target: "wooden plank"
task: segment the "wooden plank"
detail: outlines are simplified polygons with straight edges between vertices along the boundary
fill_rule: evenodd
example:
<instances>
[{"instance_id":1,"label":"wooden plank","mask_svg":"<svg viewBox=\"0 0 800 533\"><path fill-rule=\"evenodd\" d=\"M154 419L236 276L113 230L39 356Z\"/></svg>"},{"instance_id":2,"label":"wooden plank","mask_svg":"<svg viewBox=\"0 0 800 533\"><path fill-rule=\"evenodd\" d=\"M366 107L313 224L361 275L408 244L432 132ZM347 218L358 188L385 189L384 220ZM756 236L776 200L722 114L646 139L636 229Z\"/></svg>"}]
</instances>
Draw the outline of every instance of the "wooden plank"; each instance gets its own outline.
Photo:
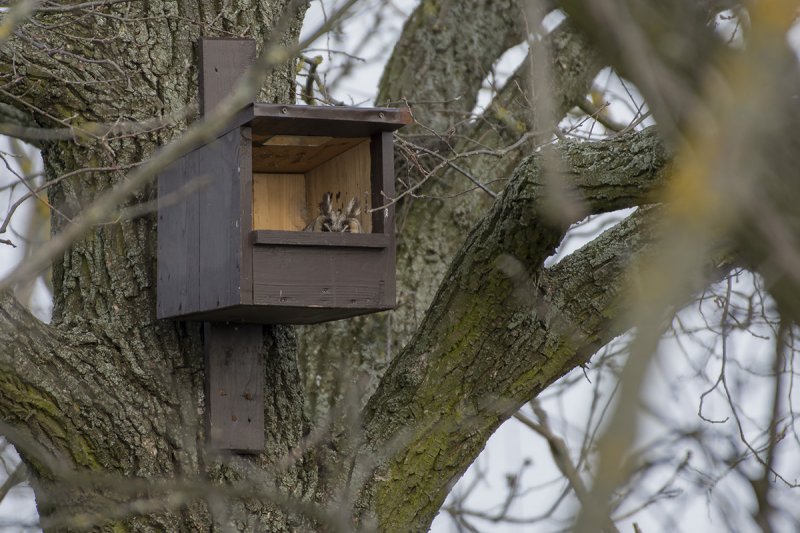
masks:
<instances>
[{"instance_id":1,"label":"wooden plank","mask_svg":"<svg viewBox=\"0 0 800 533\"><path fill-rule=\"evenodd\" d=\"M370 142L371 164L372 201L374 206L386 205L389 200L395 197L393 132L382 132L374 134ZM372 213L372 220L375 227L374 231L383 233L389 237L390 242L387 248L388 254L383 266L386 283L381 304L392 308L396 307L396 268L395 205L391 205Z\"/></svg>"},{"instance_id":2,"label":"wooden plank","mask_svg":"<svg viewBox=\"0 0 800 533\"><path fill-rule=\"evenodd\" d=\"M200 292L201 288L200 277L200 244L201 240L200 229L200 221L201 217L200 206L201 188L186 198L185 243L185 248L175 250L171 253L183 253L184 269L187 277L185 297L181 299L183 306L182 312L200 310ZM201 171L197 152L192 152L185 159L183 183L187 184L206 177Z\"/></svg>"},{"instance_id":3,"label":"wooden plank","mask_svg":"<svg viewBox=\"0 0 800 533\"><path fill-rule=\"evenodd\" d=\"M319 147L327 144L334 140L334 138L322 136L280 135L271 135L260 142L255 137L253 142L263 146L274 146L287 147L292 146Z\"/></svg>"},{"instance_id":4,"label":"wooden plank","mask_svg":"<svg viewBox=\"0 0 800 533\"><path fill-rule=\"evenodd\" d=\"M199 304L201 311L240 303L240 287L243 238L240 231L241 222L240 153L240 130L234 130L197 151L199 171L212 178L210 185L200 191L200 285Z\"/></svg>"},{"instance_id":5,"label":"wooden plank","mask_svg":"<svg viewBox=\"0 0 800 533\"><path fill-rule=\"evenodd\" d=\"M239 284L239 302L245 304L252 304L253 281L252 274L252 247L250 243L250 234L253 229L253 191L252 154L251 132L249 128L241 128L239 140L239 195L240 199L239 212L240 225L239 230L239 246L240 256L239 267L240 271Z\"/></svg>"},{"instance_id":6,"label":"wooden plank","mask_svg":"<svg viewBox=\"0 0 800 533\"><path fill-rule=\"evenodd\" d=\"M257 230L273 230L302 231L308 223L308 212L306 203L305 179L303 174L253 174L253 228Z\"/></svg>"},{"instance_id":7,"label":"wooden plank","mask_svg":"<svg viewBox=\"0 0 800 533\"><path fill-rule=\"evenodd\" d=\"M237 305L211 311L192 314L187 316L187 320L203 320L221 322L256 324L312 324L342 319L389 309L385 307L357 308L308 307L286 306Z\"/></svg>"},{"instance_id":8,"label":"wooden plank","mask_svg":"<svg viewBox=\"0 0 800 533\"><path fill-rule=\"evenodd\" d=\"M256 453L263 451L265 443L264 402L265 369L262 326L256 325L213 323L204 324L205 361L206 419L207 441L211 448Z\"/></svg>"},{"instance_id":9,"label":"wooden plank","mask_svg":"<svg viewBox=\"0 0 800 533\"><path fill-rule=\"evenodd\" d=\"M410 124L413 120L409 108L396 108L349 106L319 106L297 105L262 103L258 102L253 105L253 115L257 117L272 118L284 118L292 120L325 119L331 120L372 122L378 124L385 124L389 127L396 126L394 129Z\"/></svg>"},{"instance_id":10,"label":"wooden plank","mask_svg":"<svg viewBox=\"0 0 800 533\"><path fill-rule=\"evenodd\" d=\"M372 233L372 217L366 213L371 205L372 194L370 184L370 143L366 140L353 148L306 172L306 195L307 207L311 219L319 214L319 204L327 191L333 194L333 205L335 209L343 209L351 198L356 198L361 206L361 213L358 218L364 233Z\"/></svg>"},{"instance_id":11,"label":"wooden plank","mask_svg":"<svg viewBox=\"0 0 800 533\"><path fill-rule=\"evenodd\" d=\"M199 310L199 191L180 193L190 187L197 176L193 159L190 154L177 160L160 174L158 180L159 215L158 230L158 246L157 317L168 318ZM163 202L166 198L170 198L168 203Z\"/></svg>"},{"instance_id":12,"label":"wooden plank","mask_svg":"<svg viewBox=\"0 0 800 533\"><path fill-rule=\"evenodd\" d=\"M333 107L290 105L256 103L243 108L232 120L232 126L252 126L254 137L263 138L273 135L309 135L343 137L368 137L381 131L394 131L412 122L412 118L408 109L387 108L373 108L338 106Z\"/></svg>"},{"instance_id":13,"label":"wooden plank","mask_svg":"<svg viewBox=\"0 0 800 533\"><path fill-rule=\"evenodd\" d=\"M254 285L253 304L268 305L355 308L380 308L387 282L385 278L386 269L384 265L388 252L386 248L364 248L352 247L330 248L311 246L258 246L253 248Z\"/></svg>"},{"instance_id":14,"label":"wooden plank","mask_svg":"<svg viewBox=\"0 0 800 533\"><path fill-rule=\"evenodd\" d=\"M187 157L177 159L158 176L158 221L157 244L157 318L166 318L198 310L198 277L199 239L197 223L198 219L198 192L181 194L181 190L189 184L190 178L187 169ZM168 204L164 202L164 198L171 198Z\"/></svg>"},{"instance_id":15,"label":"wooden plank","mask_svg":"<svg viewBox=\"0 0 800 533\"><path fill-rule=\"evenodd\" d=\"M371 203L375 208L385 205L394 197L394 168L393 133L379 133L372 136L370 143L370 161ZM394 206L392 205L383 210L372 212L372 223L375 232L387 232L388 228L394 234Z\"/></svg>"},{"instance_id":16,"label":"wooden plank","mask_svg":"<svg viewBox=\"0 0 800 533\"><path fill-rule=\"evenodd\" d=\"M200 67L199 82L199 90L201 114L207 114L223 100L233 89L248 67L252 65L256 56L256 42L251 39L227 39L201 38L199 42L199 63ZM256 91L251 95L255 99Z\"/></svg>"},{"instance_id":17,"label":"wooden plank","mask_svg":"<svg viewBox=\"0 0 800 533\"><path fill-rule=\"evenodd\" d=\"M253 156L253 167L255 172L268 173L303 173L322 164L340 154L365 141L365 138L340 138L320 137L329 141L315 145L308 143L303 143L299 141L295 144L274 145L270 144L258 146L257 135L254 139ZM280 136L287 139L304 139L309 137Z\"/></svg>"},{"instance_id":18,"label":"wooden plank","mask_svg":"<svg viewBox=\"0 0 800 533\"><path fill-rule=\"evenodd\" d=\"M376 233L368 234L338 233L326 232L305 232L256 230L252 232L251 241L254 245L296 245L330 247L387 248L390 242L390 236Z\"/></svg>"}]
</instances>

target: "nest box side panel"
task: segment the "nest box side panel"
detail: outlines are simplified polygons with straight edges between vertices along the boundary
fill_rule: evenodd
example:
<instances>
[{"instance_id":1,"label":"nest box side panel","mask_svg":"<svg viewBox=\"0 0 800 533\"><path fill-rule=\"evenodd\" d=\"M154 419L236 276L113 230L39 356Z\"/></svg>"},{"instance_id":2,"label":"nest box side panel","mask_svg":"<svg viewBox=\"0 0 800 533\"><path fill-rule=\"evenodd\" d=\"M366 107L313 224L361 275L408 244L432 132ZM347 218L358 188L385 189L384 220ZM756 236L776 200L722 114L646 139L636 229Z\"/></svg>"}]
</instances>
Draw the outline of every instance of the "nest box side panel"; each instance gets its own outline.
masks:
<instances>
[{"instance_id":1,"label":"nest box side panel","mask_svg":"<svg viewBox=\"0 0 800 533\"><path fill-rule=\"evenodd\" d=\"M252 132L250 127L239 128L239 147L238 151L239 171L236 175L239 187L239 203L238 207L239 213L238 235L239 251L239 267L238 296L240 304L251 304L253 288L252 259L252 246L250 240L250 234L253 229L254 207L253 197L254 189L252 162Z\"/></svg>"},{"instance_id":2,"label":"nest box side panel","mask_svg":"<svg viewBox=\"0 0 800 533\"><path fill-rule=\"evenodd\" d=\"M185 190L193 174L191 158L185 156L175 161L158 176L157 281L157 318L168 318L199 310L199 196L197 191L185 194L180 191Z\"/></svg>"},{"instance_id":3,"label":"nest box side panel","mask_svg":"<svg viewBox=\"0 0 800 533\"><path fill-rule=\"evenodd\" d=\"M242 303L240 291L243 275L251 271L250 263L242 270L243 253L250 229L249 221L244 229L240 220L242 203L239 173L240 134L237 128L214 141L180 158L158 176L158 295L157 318L176 318ZM252 293L252 281L246 290Z\"/></svg>"}]
</instances>

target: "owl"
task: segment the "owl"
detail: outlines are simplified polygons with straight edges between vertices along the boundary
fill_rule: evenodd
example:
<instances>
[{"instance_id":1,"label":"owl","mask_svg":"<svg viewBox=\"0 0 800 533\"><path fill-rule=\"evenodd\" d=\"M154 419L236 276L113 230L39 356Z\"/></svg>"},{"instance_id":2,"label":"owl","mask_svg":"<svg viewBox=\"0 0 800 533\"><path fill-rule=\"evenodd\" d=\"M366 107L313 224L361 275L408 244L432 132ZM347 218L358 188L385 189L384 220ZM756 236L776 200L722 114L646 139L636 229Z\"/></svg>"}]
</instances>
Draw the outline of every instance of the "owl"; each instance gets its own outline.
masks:
<instances>
[{"instance_id":1,"label":"owl","mask_svg":"<svg viewBox=\"0 0 800 533\"><path fill-rule=\"evenodd\" d=\"M357 200L355 197L351 198L343 210L333 208L332 203L332 193L326 192L323 196L322 202L319 205L319 215L312 220L305 229L305 231L328 232L338 232L361 233L362 229L358 218L361 213L361 209Z\"/></svg>"}]
</instances>

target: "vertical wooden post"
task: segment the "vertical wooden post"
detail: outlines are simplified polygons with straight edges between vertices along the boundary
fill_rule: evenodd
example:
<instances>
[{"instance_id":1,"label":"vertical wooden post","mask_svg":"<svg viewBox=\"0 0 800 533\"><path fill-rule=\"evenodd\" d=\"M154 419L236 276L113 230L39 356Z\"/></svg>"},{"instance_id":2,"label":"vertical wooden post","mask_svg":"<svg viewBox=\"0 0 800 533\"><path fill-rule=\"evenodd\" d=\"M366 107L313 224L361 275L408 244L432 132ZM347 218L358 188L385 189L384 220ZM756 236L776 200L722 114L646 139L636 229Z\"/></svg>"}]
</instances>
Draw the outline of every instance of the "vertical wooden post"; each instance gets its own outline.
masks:
<instances>
[{"instance_id":1,"label":"vertical wooden post","mask_svg":"<svg viewBox=\"0 0 800 533\"><path fill-rule=\"evenodd\" d=\"M252 65L256 56L256 42L251 39L227 39L201 38L199 42L199 59L200 63L199 88L199 97L201 109L201 114L207 114L225 97L229 94L248 67ZM255 98L255 92L251 95Z\"/></svg>"},{"instance_id":2,"label":"vertical wooden post","mask_svg":"<svg viewBox=\"0 0 800 533\"><path fill-rule=\"evenodd\" d=\"M264 429L264 378L265 366L262 352L263 340L262 325L218 323L205 323L204 331L205 353L206 430L209 447L248 453L258 453L263 450L265 442ZM255 41L248 39L216 39L202 38L199 42L199 98L202 114L207 114L224 99L254 60L256 52Z\"/></svg>"},{"instance_id":3,"label":"vertical wooden post","mask_svg":"<svg viewBox=\"0 0 800 533\"><path fill-rule=\"evenodd\" d=\"M219 323L205 323L205 368L206 428L209 447L248 453L260 453L265 445L264 404L265 361L262 353L263 341L262 325Z\"/></svg>"}]
</instances>

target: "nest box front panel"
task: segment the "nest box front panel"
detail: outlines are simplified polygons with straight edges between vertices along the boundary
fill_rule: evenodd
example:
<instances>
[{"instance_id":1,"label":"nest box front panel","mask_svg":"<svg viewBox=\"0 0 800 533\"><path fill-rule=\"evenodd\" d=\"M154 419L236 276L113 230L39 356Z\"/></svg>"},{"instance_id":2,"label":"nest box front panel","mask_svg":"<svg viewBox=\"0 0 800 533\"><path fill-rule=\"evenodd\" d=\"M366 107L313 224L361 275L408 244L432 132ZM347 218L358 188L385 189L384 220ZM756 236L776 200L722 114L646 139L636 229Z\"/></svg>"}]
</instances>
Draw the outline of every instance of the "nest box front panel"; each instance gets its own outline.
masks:
<instances>
[{"instance_id":1,"label":"nest box front panel","mask_svg":"<svg viewBox=\"0 0 800 533\"><path fill-rule=\"evenodd\" d=\"M253 253L254 269L254 285L253 300L255 304L291 306L311 306L368 309L382 306L389 307L390 303L385 301L387 278L383 263L386 258L384 249L348 247L327 250L313 246L278 246L257 246Z\"/></svg>"}]
</instances>

